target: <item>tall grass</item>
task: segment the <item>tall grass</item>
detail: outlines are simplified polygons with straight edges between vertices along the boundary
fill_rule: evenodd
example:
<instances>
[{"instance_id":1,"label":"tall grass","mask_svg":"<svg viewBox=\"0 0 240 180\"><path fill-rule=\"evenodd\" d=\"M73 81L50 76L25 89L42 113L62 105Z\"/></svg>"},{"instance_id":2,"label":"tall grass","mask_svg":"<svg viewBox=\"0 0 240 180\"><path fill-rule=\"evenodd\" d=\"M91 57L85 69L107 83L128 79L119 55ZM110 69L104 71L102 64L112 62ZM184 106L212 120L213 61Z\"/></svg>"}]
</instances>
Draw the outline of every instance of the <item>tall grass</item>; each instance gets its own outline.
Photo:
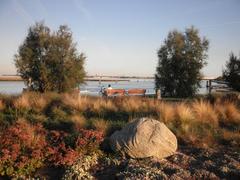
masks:
<instances>
[{"instance_id":1,"label":"tall grass","mask_svg":"<svg viewBox=\"0 0 240 180\"><path fill-rule=\"evenodd\" d=\"M213 107L209 102L202 100L197 100L193 102L192 105L193 113L194 111L195 120L200 121L203 123L210 123L212 125L217 126L218 124L218 117Z\"/></svg>"},{"instance_id":2,"label":"tall grass","mask_svg":"<svg viewBox=\"0 0 240 180\"><path fill-rule=\"evenodd\" d=\"M119 129L133 119L146 116L155 118L164 123L182 140L194 144L209 144L224 139L227 141L238 141L239 136L234 134L240 133L240 111L238 103L224 100L223 102L220 98L212 102L205 99L196 100L185 102L165 102L147 98L131 97L105 99L97 97L93 97L65 94L60 94L48 93L44 94L34 93L25 93L20 96L12 97L0 96L0 110L2 119L9 119L12 113L19 112L26 112L23 117L20 113L13 114L16 121L21 116L29 121L42 123L51 129L59 129L68 131L70 127L76 131L86 127L103 131L106 136Z\"/></svg>"},{"instance_id":3,"label":"tall grass","mask_svg":"<svg viewBox=\"0 0 240 180\"><path fill-rule=\"evenodd\" d=\"M13 100L13 105L15 108L20 110L21 109L25 109L23 110L28 109L32 108L31 107L29 100L29 96L28 94L24 94L22 95L17 98Z\"/></svg>"},{"instance_id":4,"label":"tall grass","mask_svg":"<svg viewBox=\"0 0 240 180\"><path fill-rule=\"evenodd\" d=\"M161 121L167 124L170 122L174 121L175 119L176 111L174 107L173 108L173 104L167 103L161 102L163 103L160 103L156 110L157 110L157 113L160 119L160 121Z\"/></svg>"},{"instance_id":5,"label":"tall grass","mask_svg":"<svg viewBox=\"0 0 240 180\"><path fill-rule=\"evenodd\" d=\"M0 111L4 110L5 106L5 105L2 99L0 99Z\"/></svg>"},{"instance_id":6,"label":"tall grass","mask_svg":"<svg viewBox=\"0 0 240 180\"><path fill-rule=\"evenodd\" d=\"M81 112L86 111L86 110L89 106L89 102L90 102L88 98L87 97L77 96L66 94L64 94L62 98L62 100L63 104L64 104L76 110L77 111Z\"/></svg>"}]
</instances>

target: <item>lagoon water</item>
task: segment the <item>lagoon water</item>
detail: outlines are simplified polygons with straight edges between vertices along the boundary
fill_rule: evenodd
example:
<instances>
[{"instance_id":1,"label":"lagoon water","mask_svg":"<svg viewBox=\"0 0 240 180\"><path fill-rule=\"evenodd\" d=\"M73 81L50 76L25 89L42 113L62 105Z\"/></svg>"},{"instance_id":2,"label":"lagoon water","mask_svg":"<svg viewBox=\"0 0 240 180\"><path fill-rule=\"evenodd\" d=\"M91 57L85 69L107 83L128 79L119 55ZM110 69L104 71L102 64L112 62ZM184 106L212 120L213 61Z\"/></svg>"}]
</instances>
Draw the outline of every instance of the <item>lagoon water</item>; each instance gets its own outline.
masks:
<instances>
[{"instance_id":1,"label":"lagoon water","mask_svg":"<svg viewBox=\"0 0 240 180\"><path fill-rule=\"evenodd\" d=\"M122 81L112 82L108 81L104 82L92 81L86 81L86 83L80 86L81 94L85 94L97 96L101 94L99 93L102 88L106 88L110 83L113 89L114 88L122 88L122 89L141 88L146 89L146 93L149 94L154 94L155 90L154 86L154 80L152 79L129 79L129 81ZM0 93L7 94L18 94L22 93L22 89L26 87L22 81L0 81ZM201 94L206 94L207 92L206 85L206 81L202 81L201 84L201 88L200 88L198 93Z\"/></svg>"}]
</instances>

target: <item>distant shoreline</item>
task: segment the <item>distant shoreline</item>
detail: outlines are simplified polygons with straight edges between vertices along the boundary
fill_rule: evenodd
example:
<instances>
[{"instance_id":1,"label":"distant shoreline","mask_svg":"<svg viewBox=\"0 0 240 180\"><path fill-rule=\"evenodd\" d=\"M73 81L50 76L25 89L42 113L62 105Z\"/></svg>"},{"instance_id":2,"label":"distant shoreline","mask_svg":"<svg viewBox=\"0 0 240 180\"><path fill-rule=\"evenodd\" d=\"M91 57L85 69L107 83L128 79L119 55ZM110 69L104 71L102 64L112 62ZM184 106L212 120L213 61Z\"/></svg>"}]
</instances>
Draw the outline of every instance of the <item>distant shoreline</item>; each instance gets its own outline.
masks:
<instances>
[{"instance_id":1,"label":"distant shoreline","mask_svg":"<svg viewBox=\"0 0 240 180\"><path fill-rule=\"evenodd\" d=\"M130 79L155 79L152 77L147 77L131 76L87 76L85 79L85 81L109 81L107 82L111 81L115 82L116 81L130 81ZM1 75L0 77L0 81L23 81L23 80L20 76L12 75Z\"/></svg>"}]
</instances>

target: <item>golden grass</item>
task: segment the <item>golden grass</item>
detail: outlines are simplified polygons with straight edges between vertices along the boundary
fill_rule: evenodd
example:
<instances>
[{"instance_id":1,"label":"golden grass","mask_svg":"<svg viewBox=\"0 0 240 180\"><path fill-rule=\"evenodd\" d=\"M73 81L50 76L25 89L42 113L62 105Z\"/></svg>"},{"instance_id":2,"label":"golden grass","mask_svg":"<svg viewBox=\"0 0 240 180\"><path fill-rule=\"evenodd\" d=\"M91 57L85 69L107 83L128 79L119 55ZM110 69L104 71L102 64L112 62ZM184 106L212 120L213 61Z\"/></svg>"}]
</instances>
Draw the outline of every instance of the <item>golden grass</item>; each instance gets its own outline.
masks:
<instances>
[{"instance_id":1,"label":"golden grass","mask_svg":"<svg viewBox=\"0 0 240 180\"><path fill-rule=\"evenodd\" d=\"M232 103L228 103L223 107L225 107L225 111L226 119L227 122L236 124L240 124L240 112L238 108Z\"/></svg>"},{"instance_id":2,"label":"golden grass","mask_svg":"<svg viewBox=\"0 0 240 180\"><path fill-rule=\"evenodd\" d=\"M91 111L92 111L99 114L99 115L106 111L116 111L117 109L114 103L112 102L114 101L102 99L99 98L94 101L92 101L91 106Z\"/></svg>"},{"instance_id":3,"label":"golden grass","mask_svg":"<svg viewBox=\"0 0 240 180\"><path fill-rule=\"evenodd\" d=\"M0 110L10 107L10 108L23 109L32 109L37 111L38 113L31 116L22 115L27 118L31 117L34 122L40 122L47 121L49 112L43 110L55 99L60 100L65 106L53 104L53 108L49 108L52 114L56 110L61 110L55 114L68 119L74 123L76 129L89 128L89 124L93 128L102 131L106 134L120 127L118 124L111 130L111 126L115 126L114 123L117 121L125 123L132 119L145 116L155 118L164 123L175 133L178 138L196 145L214 144L214 141L217 141L216 131L223 131L222 138L228 140L240 139L235 130L239 130L240 124L240 108L235 104L228 101L227 102L215 101L214 105L210 104L209 101L199 100L195 100L191 102L179 102L181 103L159 101L147 98L129 97L106 99L95 97L79 96L68 94L53 94L25 93L19 97L3 98L0 99Z\"/></svg>"},{"instance_id":4,"label":"golden grass","mask_svg":"<svg viewBox=\"0 0 240 180\"><path fill-rule=\"evenodd\" d=\"M194 115L190 107L188 107L190 106L184 103L180 103L176 105L176 118L180 120L181 121L189 121L194 120Z\"/></svg>"},{"instance_id":5,"label":"golden grass","mask_svg":"<svg viewBox=\"0 0 240 180\"><path fill-rule=\"evenodd\" d=\"M94 129L101 131L105 134L106 134L110 124L109 122L103 119L96 119L92 120L92 125Z\"/></svg>"},{"instance_id":6,"label":"golden grass","mask_svg":"<svg viewBox=\"0 0 240 180\"><path fill-rule=\"evenodd\" d=\"M162 102L157 108L156 110L161 122L168 123L174 120L175 120L176 111L175 110L172 104L168 103L164 103Z\"/></svg>"},{"instance_id":7,"label":"golden grass","mask_svg":"<svg viewBox=\"0 0 240 180\"><path fill-rule=\"evenodd\" d=\"M194 114L196 122L197 121L199 121L203 123L210 123L212 125L217 126L218 124L218 118L217 114L214 110L212 105L208 102L201 100L197 100L192 103L192 107Z\"/></svg>"},{"instance_id":8,"label":"golden grass","mask_svg":"<svg viewBox=\"0 0 240 180\"><path fill-rule=\"evenodd\" d=\"M0 99L0 111L5 109L5 105L3 101L3 100Z\"/></svg>"},{"instance_id":9,"label":"golden grass","mask_svg":"<svg viewBox=\"0 0 240 180\"><path fill-rule=\"evenodd\" d=\"M136 97L131 97L133 98L125 98L121 99L123 100L121 104L121 109L126 112L139 112L141 109L142 102L141 99L140 99Z\"/></svg>"},{"instance_id":10,"label":"golden grass","mask_svg":"<svg viewBox=\"0 0 240 180\"><path fill-rule=\"evenodd\" d=\"M221 122L225 124L232 124L230 125L236 124L240 125L240 111L238 107L235 104L231 102L226 102L223 104L216 103L214 107L216 111L218 114L219 122Z\"/></svg>"},{"instance_id":11,"label":"golden grass","mask_svg":"<svg viewBox=\"0 0 240 180\"><path fill-rule=\"evenodd\" d=\"M75 115L77 114L73 115L70 117L71 120L74 124L76 129L79 130L86 127L87 126L87 122L85 118L83 116L79 115Z\"/></svg>"},{"instance_id":12,"label":"golden grass","mask_svg":"<svg viewBox=\"0 0 240 180\"><path fill-rule=\"evenodd\" d=\"M17 109L30 109L31 107L29 100L29 96L26 94L24 94L22 95L13 101L13 106Z\"/></svg>"},{"instance_id":13,"label":"golden grass","mask_svg":"<svg viewBox=\"0 0 240 180\"><path fill-rule=\"evenodd\" d=\"M39 94L34 94L36 95L31 95L30 103L32 108L37 109L35 110L40 111L45 110L43 109L47 106L48 102L44 96Z\"/></svg>"},{"instance_id":14,"label":"golden grass","mask_svg":"<svg viewBox=\"0 0 240 180\"><path fill-rule=\"evenodd\" d=\"M69 94L64 94L62 100L63 104L64 104L80 112L83 112L88 108L90 100L86 97L78 96L77 97Z\"/></svg>"}]
</instances>

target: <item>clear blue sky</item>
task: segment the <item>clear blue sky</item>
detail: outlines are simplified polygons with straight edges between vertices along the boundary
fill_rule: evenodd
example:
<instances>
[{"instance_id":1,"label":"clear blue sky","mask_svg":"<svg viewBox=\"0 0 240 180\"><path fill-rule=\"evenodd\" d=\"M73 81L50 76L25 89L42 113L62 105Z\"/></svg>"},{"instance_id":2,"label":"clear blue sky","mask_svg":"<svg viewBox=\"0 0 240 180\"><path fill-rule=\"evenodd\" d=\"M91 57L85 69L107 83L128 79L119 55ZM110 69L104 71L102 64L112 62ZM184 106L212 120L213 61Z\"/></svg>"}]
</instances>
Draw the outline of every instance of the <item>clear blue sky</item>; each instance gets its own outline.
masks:
<instances>
[{"instance_id":1,"label":"clear blue sky","mask_svg":"<svg viewBox=\"0 0 240 180\"><path fill-rule=\"evenodd\" d=\"M208 64L203 70L203 73L208 76L220 75L223 67L231 51L238 55L240 51L240 0L170 0L166 1L156 0L0 0L0 74L15 74L16 72L13 60L13 56L17 51L18 47L23 41L26 36L28 27L36 21L44 20L46 25L53 29L57 29L60 24L66 24L71 28L74 37L74 41L78 43L78 50L85 53L87 58L85 67L89 75L135 75L150 76L154 74L157 61L157 52L170 30L177 29L183 32L186 27L193 25L200 30L200 35L207 37L210 41Z\"/></svg>"}]
</instances>

